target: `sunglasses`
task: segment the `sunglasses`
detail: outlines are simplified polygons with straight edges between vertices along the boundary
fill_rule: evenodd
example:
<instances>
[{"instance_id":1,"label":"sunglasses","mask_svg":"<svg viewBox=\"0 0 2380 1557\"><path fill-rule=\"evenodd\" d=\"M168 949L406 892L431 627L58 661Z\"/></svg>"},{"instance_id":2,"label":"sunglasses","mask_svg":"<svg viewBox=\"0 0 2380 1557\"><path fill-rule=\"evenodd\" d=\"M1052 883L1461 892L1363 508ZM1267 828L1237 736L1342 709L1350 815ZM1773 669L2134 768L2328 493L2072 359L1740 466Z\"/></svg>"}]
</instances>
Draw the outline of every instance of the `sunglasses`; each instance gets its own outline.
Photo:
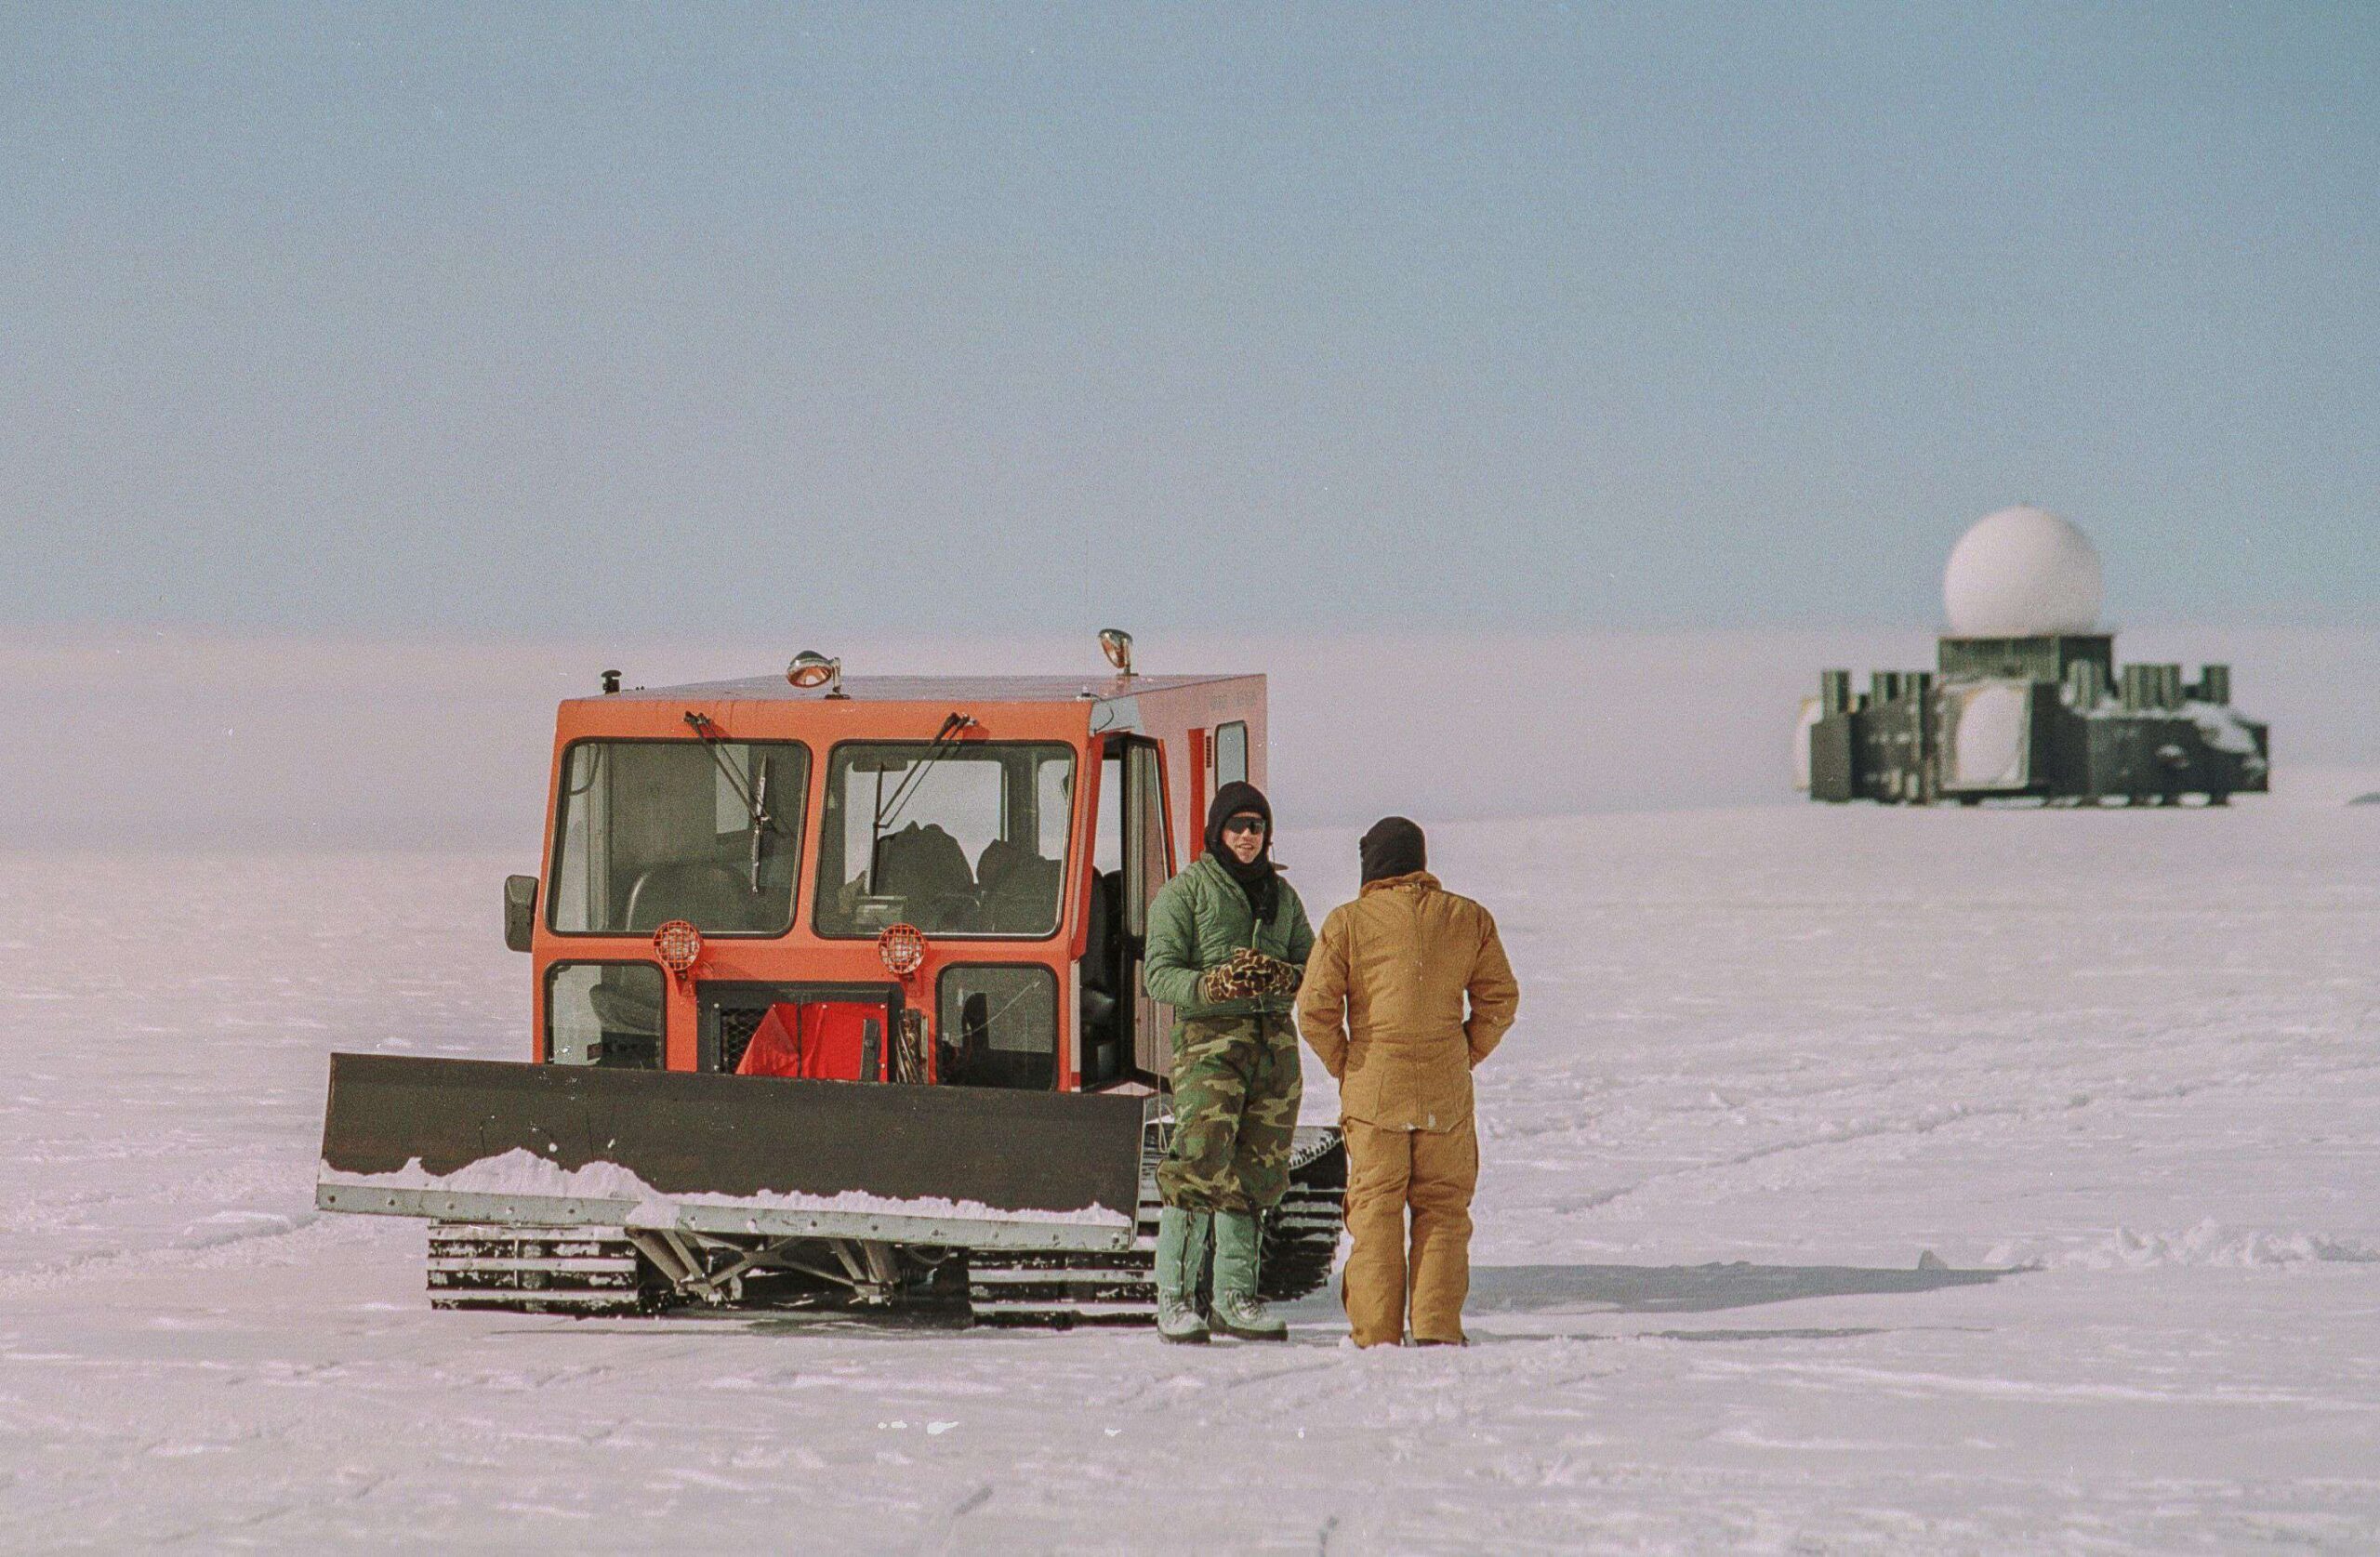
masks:
<instances>
[{"instance_id":1,"label":"sunglasses","mask_svg":"<svg viewBox=\"0 0 2380 1557\"><path fill-rule=\"evenodd\" d=\"M1224 834L1254 833L1263 834L1268 831L1268 824L1260 817L1241 815L1225 820L1221 830Z\"/></svg>"}]
</instances>

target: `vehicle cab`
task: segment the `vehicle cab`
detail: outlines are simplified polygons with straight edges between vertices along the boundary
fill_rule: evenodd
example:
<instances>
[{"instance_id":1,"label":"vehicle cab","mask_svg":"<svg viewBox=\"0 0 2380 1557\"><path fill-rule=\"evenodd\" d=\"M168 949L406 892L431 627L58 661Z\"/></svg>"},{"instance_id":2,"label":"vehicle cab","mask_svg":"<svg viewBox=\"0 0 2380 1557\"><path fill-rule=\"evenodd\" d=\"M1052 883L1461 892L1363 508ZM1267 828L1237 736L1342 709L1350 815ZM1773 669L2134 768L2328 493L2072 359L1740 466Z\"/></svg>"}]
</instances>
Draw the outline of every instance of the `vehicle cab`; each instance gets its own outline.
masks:
<instances>
[{"instance_id":1,"label":"vehicle cab","mask_svg":"<svg viewBox=\"0 0 2380 1557\"><path fill-rule=\"evenodd\" d=\"M783 677L617 691L562 703L558 712L542 876L507 882L508 941L534 960L534 1060L547 1063L1048 1091L1153 1089L1166 1071L1170 1014L1140 992L1147 904L1200 846L1207 800L1223 782L1265 782L1265 680L1261 676L1155 677L1131 674L1128 637L1103 634L1117 671L1101 677L843 678L835 663L807 654Z\"/></svg>"}]
</instances>

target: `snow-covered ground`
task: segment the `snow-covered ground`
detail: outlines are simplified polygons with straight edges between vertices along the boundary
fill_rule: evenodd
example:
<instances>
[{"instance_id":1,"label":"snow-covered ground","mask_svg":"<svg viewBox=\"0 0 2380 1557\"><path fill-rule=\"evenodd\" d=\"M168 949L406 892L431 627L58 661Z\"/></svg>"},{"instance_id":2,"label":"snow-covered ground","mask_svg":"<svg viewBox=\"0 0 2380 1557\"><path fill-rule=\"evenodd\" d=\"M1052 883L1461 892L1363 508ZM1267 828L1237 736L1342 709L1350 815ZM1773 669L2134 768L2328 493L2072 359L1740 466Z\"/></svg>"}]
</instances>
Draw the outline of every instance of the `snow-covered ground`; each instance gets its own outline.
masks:
<instances>
[{"instance_id":1,"label":"snow-covered ground","mask_svg":"<svg viewBox=\"0 0 2380 1557\"><path fill-rule=\"evenodd\" d=\"M1165 1350L1144 1334L1015 1334L781 1318L592 1322L432 1313L422 1300L419 1225L311 1211L325 1053L337 1048L511 1058L525 1054L526 965L497 943L497 879L517 859L422 855L0 856L0 1548L422 1550L2156 1551L2380 1549L2380 811L2322 796L2245 800L2228 814L1902 811L1776 808L1449 826L1435 838L1441 873L1497 908L1526 989L1522 1024L1481 1076L1485 1150L1470 1350L1354 1353L1327 1299L1302 1304L1291 1346ZM1283 840L1317 910L1353 886L1352 834Z\"/></svg>"}]
</instances>

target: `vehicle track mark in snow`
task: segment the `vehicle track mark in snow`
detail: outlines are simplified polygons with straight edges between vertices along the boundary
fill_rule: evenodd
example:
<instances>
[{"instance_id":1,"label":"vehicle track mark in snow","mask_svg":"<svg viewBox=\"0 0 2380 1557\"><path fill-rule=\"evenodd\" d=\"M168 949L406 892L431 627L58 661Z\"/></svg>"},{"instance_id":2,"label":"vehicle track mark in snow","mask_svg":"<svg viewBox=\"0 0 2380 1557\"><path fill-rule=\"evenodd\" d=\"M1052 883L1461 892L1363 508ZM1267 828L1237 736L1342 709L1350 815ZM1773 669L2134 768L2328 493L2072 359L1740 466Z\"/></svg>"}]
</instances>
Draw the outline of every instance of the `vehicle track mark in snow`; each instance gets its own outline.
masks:
<instances>
[{"instance_id":1,"label":"vehicle track mark in snow","mask_svg":"<svg viewBox=\"0 0 2380 1557\"><path fill-rule=\"evenodd\" d=\"M912 1550L919 1553L946 1553L954 1550L959 1524L991 1501L997 1489L992 1482L979 1483L957 1501L945 1509L925 1527Z\"/></svg>"},{"instance_id":2,"label":"vehicle track mark in snow","mask_svg":"<svg viewBox=\"0 0 2380 1557\"><path fill-rule=\"evenodd\" d=\"M2026 1116L2029 1112L2019 1105L1976 1106L1952 1104L1929 1107L1914 1119L1896 1120L1871 1119L1833 1126L1812 1135L1765 1144L1712 1160L1652 1173L1630 1183L1555 1202L1551 1208L1558 1214L1573 1215L1599 1209L1664 1181L1732 1169L1789 1154L1855 1144L1884 1137L1922 1137L1954 1125L1988 1118Z\"/></svg>"},{"instance_id":3,"label":"vehicle track mark in snow","mask_svg":"<svg viewBox=\"0 0 2380 1557\"><path fill-rule=\"evenodd\" d=\"M2274 1233L2228 1229L2210 1217L2182 1234L2156 1234L2119 1228L2110 1235L2090 1239L2079 1247L2045 1247L2042 1240L2019 1240L1998 1245L1986 1259L1993 1264L2025 1262L2036 1268L2068 1268L2090 1270L2136 1270L2177 1266L2244 1268L2308 1264L2380 1264L2380 1245L2310 1232Z\"/></svg>"},{"instance_id":4,"label":"vehicle track mark in snow","mask_svg":"<svg viewBox=\"0 0 2380 1557\"><path fill-rule=\"evenodd\" d=\"M1223 1387L1227 1392L1253 1388L1286 1379L1330 1372L1335 1370L1334 1363L1318 1363L1310 1365L1282 1367L1226 1380Z\"/></svg>"},{"instance_id":5,"label":"vehicle track mark in snow","mask_svg":"<svg viewBox=\"0 0 2380 1557\"><path fill-rule=\"evenodd\" d=\"M2087 1109L2177 1102L2212 1091L2248 1090L2305 1080L2294 1072L2236 1071L2230 1074L2156 1086L2101 1086L2093 1090L2076 1090L2048 1104L2023 1102L1929 1103L1913 1117L1872 1117L1831 1123L1816 1131L1737 1151L1710 1160L1655 1171L1625 1183L1554 1200L1548 1207L1557 1214L1577 1215L1592 1212L1670 1181L1725 1171L1787 1155L1892 1139L1917 1140L1956 1126L1990 1121L2036 1122ZM2334 1082L2349 1074L2379 1068L2372 1062L2352 1061L2319 1066L2316 1077ZM1851 1089L1825 1089L1825 1096ZM1548 1133L1547 1128L1518 1134Z\"/></svg>"},{"instance_id":6,"label":"vehicle track mark in snow","mask_svg":"<svg viewBox=\"0 0 2380 1557\"><path fill-rule=\"evenodd\" d=\"M596 1516L590 1511L566 1508L552 1504L520 1501L509 1501L496 1504L497 1511L548 1518L559 1518L583 1522L591 1520Z\"/></svg>"},{"instance_id":7,"label":"vehicle track mark in snow","mask_svg":"<svg viewBox=\"0 0 2380 1557\"><path fill-rule=\"evenodd\" d=\"M1693 1343L1729 1343L1799 1340L1826 1340L1854 1339L1894 1333L1884 1326L1855 1326L1851 1327L1795 1327L1759 1329L1728 1328L1692 1330L1635 1331L1632 1339L1673 1340Z\"/></svg>"},{"instance_id":8,"label":"vehicle track mark in snow","mask_svg":"<svg viewBox=\"0 0 2380 1557\"><path fill-rule=\"evenodd\" d=\"M2250 1407L2280 1406L2347 1414L2380 1415L2380 1400L2342 1398L2295 1391L2229 1387L2198 1390L2163 1389L2104 1381L2046 1381L1788 1360L1734 1365L1739 1371L1798 1377L1822 1383L1852 1384L1911 1396L1956 1395L2005 1400L2082 1401Z\"/></svg>"},{"instance_id":9,"label":"vehicle track mark in snow","mask_svg":"<svg viewBox=\"0 0 2380 1557\"><path fill-rule=\"evenodd\" d=\"M176 1241L176 1247L191 1249L210 1248L258 1239L285 1236L317 1221L320 1214L311 1210L290 1213L246 1210L218 1211L191 1224Z\"/></svg>"}]
</instances>

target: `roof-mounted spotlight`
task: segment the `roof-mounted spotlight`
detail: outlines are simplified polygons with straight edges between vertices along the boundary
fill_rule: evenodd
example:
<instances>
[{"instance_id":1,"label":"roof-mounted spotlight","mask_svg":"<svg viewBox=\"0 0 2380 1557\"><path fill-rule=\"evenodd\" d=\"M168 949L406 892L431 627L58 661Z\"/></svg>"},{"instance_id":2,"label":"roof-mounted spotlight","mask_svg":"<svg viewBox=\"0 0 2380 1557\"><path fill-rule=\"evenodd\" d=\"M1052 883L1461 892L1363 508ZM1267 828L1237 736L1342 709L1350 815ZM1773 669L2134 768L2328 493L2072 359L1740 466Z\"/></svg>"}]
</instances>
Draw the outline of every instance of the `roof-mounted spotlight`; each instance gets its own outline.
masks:
<instances>
[{"instance_id":1,"label":"roof-mounted spotlight","mask_svg":"<svg viewBox=\"0 0 2380 1557\"><path fill-rule=\"evenodd\" d=\"M1120 628L1109 627L1099 631L1098 639L1103 653L1122 677L1130 678L1133 675L1132 659L1133 640L1130 633Z\"/></svg>"},{"instance_id":2,"label":"roof-mounted spotlight","mask_svg":"<svg viewBox=\"0 0 2380 1557\"><path fill-rule=\"evenodd\" d=\"M803 651L793 659L787 671L787 678L793 686L804 690L813 690L822 686L829 688L826 694L830 699L848 696L842 690L840 659L827 657L814 651Z\"/></svg>"}]
</instances>

